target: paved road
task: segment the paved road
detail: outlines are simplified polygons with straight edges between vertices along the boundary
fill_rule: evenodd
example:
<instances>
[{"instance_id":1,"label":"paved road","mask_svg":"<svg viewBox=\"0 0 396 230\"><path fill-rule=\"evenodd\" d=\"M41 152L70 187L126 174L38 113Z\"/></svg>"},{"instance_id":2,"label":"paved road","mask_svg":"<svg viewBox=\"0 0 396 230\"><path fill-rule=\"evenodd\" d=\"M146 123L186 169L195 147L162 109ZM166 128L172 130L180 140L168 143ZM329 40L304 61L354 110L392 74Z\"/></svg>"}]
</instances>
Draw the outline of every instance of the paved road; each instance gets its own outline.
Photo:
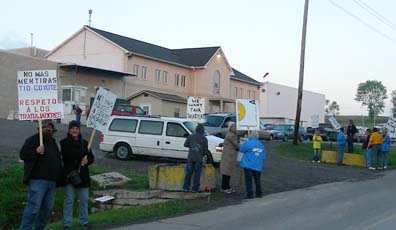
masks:
<instances>
[{"instance_id":1,"label":"paved road","mask_svg":"<svg viewBox=\"0 0 396 230\"><path fill-rule=\"evenodd\" d=\"M229 230L246 229L298 229L336 229L359 230L396 229L396 201L395 197L396 185L396 171L390 171L385 173L384 177L374 180L355 182L340 182L316 186L309 188L269 195L259 199L249 200L238 205L219 208L215 210L147 223L116 228L112 230L144 230L155 229L168 230L225 229Z\"/></svg>"}]
</instances>

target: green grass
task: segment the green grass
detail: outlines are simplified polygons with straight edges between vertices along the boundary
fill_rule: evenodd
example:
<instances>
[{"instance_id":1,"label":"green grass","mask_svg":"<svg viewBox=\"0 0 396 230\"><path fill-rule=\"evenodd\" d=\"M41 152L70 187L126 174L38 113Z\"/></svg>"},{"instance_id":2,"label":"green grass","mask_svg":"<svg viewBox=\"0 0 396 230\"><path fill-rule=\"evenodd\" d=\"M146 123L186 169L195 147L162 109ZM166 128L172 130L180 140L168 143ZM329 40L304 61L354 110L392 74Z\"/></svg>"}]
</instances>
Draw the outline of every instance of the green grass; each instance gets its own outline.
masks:
<instances>
[{"instance_id":1,"label":"green grass","mask_svg":"<svg viewBox=\"0 0 396 230\"><path fill-rule=\"evenodd\" d=\"M286 158L298 160L308 161L312 161L313 152L312 143L299 143L297 146L290 142L272 142L271 145L272 151L277 154ZM396 158L395 150L392 146L388 158L388 166L395 166L395 162ZM335 143L330 143L322 143L321 150L336 151L336 147ZM361 149L361 145L354 145L354 154L363 154L363 150Z\"/></svg>"},{"instance_id":2,"label":"green grass","mask_svg":"<svg viewBox=\"0 0 396 230\"><path fill-rule=\"evenodd\" d=\"M349 120L353 120L355 125L358 126L362 126L366 127L371 128L374 126L374 122L367 116L343 116L340 115L336 116L336 118L337 122L342 125L347 125L349 124ZM376 120L376 125L383 123L385 123L388 121L388 117L384 116L377 116L375 120ZM329 117L330 116L326 116L325 119L325 123L329 123L328 119Z\"/></svg>"}]
</instances>

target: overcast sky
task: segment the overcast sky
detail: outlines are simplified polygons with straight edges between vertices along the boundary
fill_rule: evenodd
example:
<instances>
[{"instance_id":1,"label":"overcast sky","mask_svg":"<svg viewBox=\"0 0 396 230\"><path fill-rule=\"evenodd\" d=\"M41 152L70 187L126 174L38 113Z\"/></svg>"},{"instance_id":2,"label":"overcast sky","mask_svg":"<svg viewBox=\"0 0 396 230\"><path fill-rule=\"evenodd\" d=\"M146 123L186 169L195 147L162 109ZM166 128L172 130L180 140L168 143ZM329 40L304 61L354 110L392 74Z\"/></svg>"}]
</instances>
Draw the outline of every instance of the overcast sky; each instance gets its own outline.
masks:
<instances>
[{"instance_id":1,"label":"overcast sky","mask_svg":"<svg viewBox=\"0 0 396 230\"><path fill-rule=\"evenodd\" d=\"M88 10L93 9L92 22L93 27L170 48L221 46L230 64L235 68L259 81L263 81L262 76L267 72L271 73L266 79L272 82L297 87L298 81L300 49L304 0L201 0L197 1L179 0L156 1L152 0L136 1L125 0L109 1L100 0L36 1L9 0L1 4L2 12L0 16L0 48L5 49L30 45L30 34L34 33L34 46L51 50L80 29L83 25L88 24ZM396 0L311 0L309 8L305 68L304 89L325 94L327 99L336 100L340 105L342 115L356 115L367 114L366 108L362 107L354 99L358 84L367 80L379 80L387 87L388 93L396 89L395 63L396 59ZM377 18L363 9L364 3L376 11ZM379 20L381 16L393 23L389 26ZM390 113L390 104L388 100L385 115Z\"/></svg>"}]
</instances>

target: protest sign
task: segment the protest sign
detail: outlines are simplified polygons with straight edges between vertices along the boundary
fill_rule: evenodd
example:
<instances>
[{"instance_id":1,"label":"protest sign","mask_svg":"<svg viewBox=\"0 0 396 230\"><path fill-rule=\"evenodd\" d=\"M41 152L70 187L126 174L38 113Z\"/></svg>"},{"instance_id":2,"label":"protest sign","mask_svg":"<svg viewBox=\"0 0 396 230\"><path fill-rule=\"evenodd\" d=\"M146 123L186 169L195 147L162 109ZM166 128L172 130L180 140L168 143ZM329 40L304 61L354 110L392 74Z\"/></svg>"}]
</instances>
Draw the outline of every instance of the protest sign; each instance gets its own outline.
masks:
<instances>
[{"instance_id":1,"label":"protest sign","mask_svg":"<svg viewBox=\"0 0 396 230\"><path fill-rule=\"evenodd\" d=\"M388 130L388 131L393 132L391 131L395 130L396 124L396 119L393 117L389 117L388 121L385 126Z\"/></svg>"},{"instance_id":2,"label":"protest sign","mask_svg":"<svg viewBox=\"0 0 396 230\"><path fill-rule=\"evenodd\" d=\"M205 106L205 99L200 97L188 97L187 108L187 119L191 121L194 121L200 123L204 122Z\"/></svg>"},{"instance_id":3,"label":"protest sign","mask_svg":"<svg viewBox=\"0 0 396 230\"><path fill-rule=\"evenodd\" d=\"M312 115L311 118L311 127L314 128L319 128L319 115L315 114L316 115Z\"/></svg>"},{"instance_id":4,"label":"protest sign","mask_svg":"<svg viewBox=\"0 0 396 230\"><path fill-rule=\"evenodd\" d=\"M103 88L99 88L99 90L98 90L91 108L89 116L87 120L87 127L89 127L93 128L102 132L106 130L105 129L107 125L113 109L116 99L116 95L115 95L109 91Z\"/></svg>"},{"instance_id":5,"label":"protest sign","mask_svg":"<svg viewBox=\"0 0 396 230\"><path fill-rule=\"evenodd\" d=\"M259 130L259 114L258 101L254 100L244 99L236 99L237 125L237 130Z\"/></svg>"},{"instance_id":6,"label":"protest sign","mask_svg":"<svg viewBox=\"0 0 396 230\"><path fill-rule=\"evenodd\" d=\"M337 121L335 118L336 117L331 117L328 119L332 125L334 129L338 130L342 127L341 126Z\"/></svg>"}]
</instances>

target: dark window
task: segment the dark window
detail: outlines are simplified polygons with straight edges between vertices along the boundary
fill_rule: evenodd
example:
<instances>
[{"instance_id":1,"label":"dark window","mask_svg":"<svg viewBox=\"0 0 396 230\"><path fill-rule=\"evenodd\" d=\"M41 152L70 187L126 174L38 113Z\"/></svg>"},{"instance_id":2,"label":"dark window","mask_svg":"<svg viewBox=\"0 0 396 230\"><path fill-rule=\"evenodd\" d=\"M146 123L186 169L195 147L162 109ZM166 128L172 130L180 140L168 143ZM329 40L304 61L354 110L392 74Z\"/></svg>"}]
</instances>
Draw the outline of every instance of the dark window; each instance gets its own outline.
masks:
<instances>
[{"instance_id":1,"label":"dark window","mask_svg":"<svg viewBox=\"0 0 396 230\"><path fill-rule=\"evenodd\" d=\"M122 119L114 119L111 124L109 128L110 131L126 132L130 132L133 133L136 131L137 121L138 120Z\"/></svg>"},{"instance_id":2,"label":"dark window","mask_svg":"<svg viewBox=\"0 0 396 230\"><path fill-rule=\"evenodd\" d=\"M158 135L162 135L163 126L163 122L159 121L150 121L142 120L140 123L139 129L139 133L144 134Z\"/></svg>"},{"instance_id":3,"label":"dark window","mask_svg":"<svg viewBox=\"0 0 396 230\"><path fill-rule=\"evenodd\" d=\"M136 107L136 114L139 115L146 115L146 112L142 109L140 107Z\"/></svg>"},{"instance_id":4,"label":"dark window","mask_svg":"<svg viewBox=\"0 0 396 230\"><path fill-rule=\"evenodd\" d=\"M167 136L180 137L187 137L189 135L188 133L180 124L176 123L167 123L167 127L166 134Z\"/></svg>"}]
</instances>

